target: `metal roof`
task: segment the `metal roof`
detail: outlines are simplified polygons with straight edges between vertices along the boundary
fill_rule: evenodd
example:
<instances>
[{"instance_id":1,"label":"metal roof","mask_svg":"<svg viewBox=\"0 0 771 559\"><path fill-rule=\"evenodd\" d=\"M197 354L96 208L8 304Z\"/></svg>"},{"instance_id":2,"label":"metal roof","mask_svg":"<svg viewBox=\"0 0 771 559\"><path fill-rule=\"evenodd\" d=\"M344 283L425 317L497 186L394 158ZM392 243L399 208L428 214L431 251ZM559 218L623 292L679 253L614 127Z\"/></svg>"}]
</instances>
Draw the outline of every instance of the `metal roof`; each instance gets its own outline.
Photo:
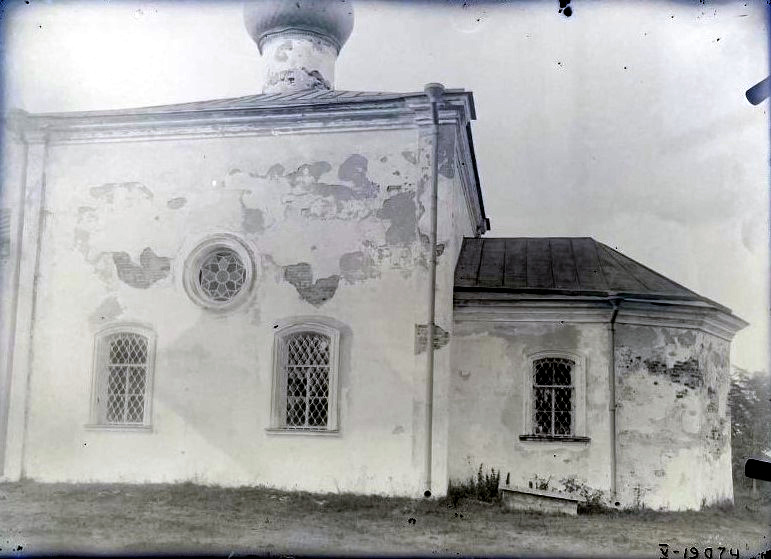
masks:
<instances>
[{"instance_id":1,"label":"metal roof","mask_svg":"<svg viewBox=\"0 0 771 559\"><path fill-rule=\"evenodd\" d=\"M652 300L699 301L729 312L726 308L688 289L600 242L590 238L547 237L543 238L465 238L455 269L455 291L480 291L548 295L622 297Z\"/></svg>"}]
</instances>

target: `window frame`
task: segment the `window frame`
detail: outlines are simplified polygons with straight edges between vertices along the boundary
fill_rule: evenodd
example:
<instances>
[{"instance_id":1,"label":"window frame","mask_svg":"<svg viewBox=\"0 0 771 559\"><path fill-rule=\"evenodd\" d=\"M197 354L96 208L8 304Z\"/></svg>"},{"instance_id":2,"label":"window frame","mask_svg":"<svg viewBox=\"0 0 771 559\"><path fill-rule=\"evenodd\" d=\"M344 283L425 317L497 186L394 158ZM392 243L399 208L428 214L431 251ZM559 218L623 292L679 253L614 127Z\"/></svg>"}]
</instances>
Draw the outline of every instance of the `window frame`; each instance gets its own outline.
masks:
<instances>
[{"instance_id":1,"label":"window frame","mask_svg":"<svg viewBox=\"0 0 771 559\"><path fill-rule=\"evenodd\" d=\"M275 330L274 335L273 360L273 372L270 425L266 430L271 433L317 435L339 434L339 418L338 393L341 333L339 329L319 320L304 320L287 324ZM285 367L285 356L286 340L291 336L299 333L307 333L320 334L328 337L330 346L327 406L327 425L323 428L309 428L287 427L286 422L286 387L287 379Z\"/></svg>"},{"instance_id":2,"label":"window frame","mask_svg":"<svg viewBox=\"0 0 771 559\"><path fill-rule=\"evenodd\" d=\"M85 426L96 429L136 431L152 430L152 423L156 346L157 337L155 331L147 325L134 323L122 323L112 325L97 332L94 336L94 345L92 363L92 391L90 406L90 422ZM109 364L109 348L108 339L117 334L133 334L143 336L147 343L147 355L146 362L143 419L142 423L111 423L106 421L106 401L107 378L106 369Z\"/></svg>"},{"instance_id":3,"label":"window frame","mask_svg":"<svg viewBox=\"0 0 771 559\"><path fill-rule=\"evenodd\" d=\"M590 440L586 435L586 392L585 388L586 378L585 369L586 365L584 356L569 350L543 350L527 355L527 367L522 376L523 385L523 420L524 432L519 438L524 441L588 442ZM533 377L535 362L545 358L555 358L568 359L574 363L571 380L573 389L573 406L572 433L569 435L535 434L534 405L534 381Z\"/></svg>"},{"instance_id":4,"label":"window frame","mask_svg":"<svg viewBox=\"0 0 771 559\"><path fill-rule=\"evenodd\" d=\"M204 309L216 312L226 312L235 309L243 304L250 298L256 275L255 253L245 241L237 236L229 233L221 233L208 236L199 242L189 253L184 262L182 277L183 287L192 301ZM199 282L199 275L201 267L208 257L220 250L229 250L235 253L240 259L245 270L245 279L241 288L229 301L216 301L209 297L202 288Z\"/></svg>"}]
</instances>

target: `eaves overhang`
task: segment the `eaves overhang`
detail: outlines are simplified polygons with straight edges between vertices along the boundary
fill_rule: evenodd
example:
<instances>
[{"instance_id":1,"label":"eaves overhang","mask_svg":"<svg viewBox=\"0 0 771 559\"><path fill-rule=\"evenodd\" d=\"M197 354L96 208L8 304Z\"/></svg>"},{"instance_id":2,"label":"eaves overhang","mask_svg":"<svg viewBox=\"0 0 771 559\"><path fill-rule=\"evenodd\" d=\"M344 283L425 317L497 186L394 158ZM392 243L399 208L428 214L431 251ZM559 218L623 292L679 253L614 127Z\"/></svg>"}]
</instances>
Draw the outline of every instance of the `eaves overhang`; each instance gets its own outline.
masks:
<instances>
[{"instance_id":1,"label":"eaves overhang","mask_svg":"<svg viewBox=\"0 0 771 559\"><path fill-rule=\"evenodd\" d=\"M740 330L750 324L738 317L725 307L703 301L681 300L673 298L654 300L621 293L589 295L584 293L579 296L527 293L509 293L456 289L454 295L454 321L459 322L546 322L577 323L610 323L616 308L615 324L668 327L700 330L729 341Z\"/></svg>"}]
</instances>

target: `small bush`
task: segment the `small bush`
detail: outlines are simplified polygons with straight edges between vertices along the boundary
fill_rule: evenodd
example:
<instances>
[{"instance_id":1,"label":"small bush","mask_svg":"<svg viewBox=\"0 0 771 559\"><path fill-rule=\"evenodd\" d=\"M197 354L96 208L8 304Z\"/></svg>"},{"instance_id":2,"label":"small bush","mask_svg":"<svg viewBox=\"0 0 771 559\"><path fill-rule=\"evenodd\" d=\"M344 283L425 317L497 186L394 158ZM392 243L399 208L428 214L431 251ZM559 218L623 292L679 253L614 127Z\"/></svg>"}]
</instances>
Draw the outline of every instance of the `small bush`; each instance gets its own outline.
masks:
<instances>
[{"instance_id":1,"label":"small bush","mask_svg":"<svg viewBox=\"0 0 771 559\"><path fill-rule=\"evenodd\" d=\"M545 491L550 489L551 477L545 478L536 474L533 476L533 480L528 482L528 486L532 489L543 490Z\"/></svg>"},{"instance_id":2,"label":"small bush","mask_svg":"<svg viewBox=\"0 0 771 559\"><path fill-rule=\"evenodd\" d=\"M593 489L573 476L560 480L566 494L567 493L580 495L582 501L578 503L578 512L589 514L596 513L603 513L609 510L604 503L604 491Z\"/></svg>"},{"instance_id":3,"label":"small bush","mask_svg":"<svg viewBox=\"0 0 771 559\"><path fill-rule=\"evenodd\" d=\"M483 464L480 464L476 477L470 476L467 480L459 482L450 481L447 495L453 507L457 506L458 502L463 498L470 498L485 502L498 502L500 498L499 493L500 472L491 467L490 473L484 473Z\"/></svg>"}]
</instances>

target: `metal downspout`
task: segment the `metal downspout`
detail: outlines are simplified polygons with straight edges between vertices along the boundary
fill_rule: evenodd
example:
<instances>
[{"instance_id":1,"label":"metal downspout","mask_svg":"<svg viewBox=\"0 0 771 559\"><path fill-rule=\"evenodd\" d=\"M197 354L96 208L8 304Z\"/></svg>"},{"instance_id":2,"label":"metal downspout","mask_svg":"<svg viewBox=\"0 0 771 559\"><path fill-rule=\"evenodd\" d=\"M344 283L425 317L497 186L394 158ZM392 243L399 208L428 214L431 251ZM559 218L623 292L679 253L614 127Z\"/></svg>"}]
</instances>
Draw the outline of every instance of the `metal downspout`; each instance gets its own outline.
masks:
<instances>
[{"instance_id":1,"label":"metal downspout","mask_svg":"<svg viewBox=\"0 0 771 559\"><path fill-rule=\"evenodd\" d=\"M438 106L441 101L445 86L437 83L430 83L425 86L424 90L431 104L432 122L431 186L429 246L429 253L428 318L427 322L426 345L427 354L426 363L426 433L424 493L425 497L431 497L432 477L433 410L434 345L436 284L436 251L438 200L438 151L439 129Z\"/></svg>"},{"instance_id":2,"label":"metal downspout","mask_svg":"<svg viewBox=\"0 0 771 559\"><path fill-rule=\"evenodd\" d=\"M616 402L615 347L615 323L619 308L622 298L617 297L609 299L612 306L612 313L609 325L609 424L611 455L610 465L611 483L611 496L614 503L617 503L617 451L616 428L616 413L617 407Z\"/></svg>"}]
</instances>

